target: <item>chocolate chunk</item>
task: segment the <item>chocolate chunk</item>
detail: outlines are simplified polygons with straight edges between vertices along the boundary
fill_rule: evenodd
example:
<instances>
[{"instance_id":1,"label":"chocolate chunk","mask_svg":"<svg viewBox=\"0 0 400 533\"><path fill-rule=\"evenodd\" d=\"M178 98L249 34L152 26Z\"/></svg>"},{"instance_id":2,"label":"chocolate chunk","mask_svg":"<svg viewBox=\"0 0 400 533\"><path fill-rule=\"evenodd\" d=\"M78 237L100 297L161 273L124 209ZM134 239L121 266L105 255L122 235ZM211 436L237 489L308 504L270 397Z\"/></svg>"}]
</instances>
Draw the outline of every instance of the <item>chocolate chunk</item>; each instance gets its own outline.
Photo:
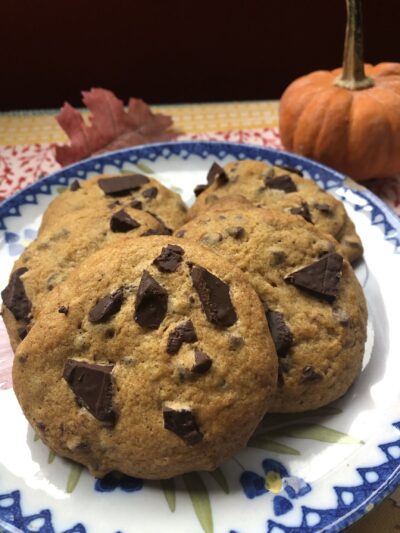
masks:
<instances>
[{"instance_id":1,"label":"chocolate chunk","mask_svg":"<svg viewBox=\"0 0 400 533\"><path fill-rule=\"evenodd\" d=\"M307 222L312 223L313 223L312 217L309 208L308 204L306 202L302 202L300 207L294 207L290 209L290 213L302 216Z\"/></svg>"},{"instance_id":2,"label":"chocolate chunk","mask_svg":"<svg viewBox=\"0 0 400 533\"><path fill-rule=\"evenodd\" d=\"M122 205L120 201L119 200L115 200L117 201L112 202L106 206L111 209L117 206L118 206Z\"/></svg>"},{"instance_id":3,"label":"chocolate chunk","mask_svg":"<svg viewBox=\"0 0 400 533\"><path fill-rule=\"evenodd\" d=\"M29 270L25 267L21 267L12 273L7 287L0 293L4 304L11 312L17 321L18 320L29 322L32 305L26 294L22 280L19 278Z\"/></svg>"},{"instance_id":4,"label":"chocolate chunk","mask_svg":"<svg viewBox=\"0 0 400 533\"><path fill-rule=\"evenodd\" d=\"M162 248L161 254L152 262L157 268L160 272L167 273L171 273L176 271L183 258L184 250L180 246L174 245L167 245L167 247Z\"/></svg>"},{"instance_id":5,"label":"chocolate chunk","mask_svg":"<svg viewBox=\"0 0 400 533\"><path fill-rule=\"evenodd\" d=\"M112 407L113 386L111 373L115 365L102 365L92 364L71 359L67 359L64 368L63 377L67 382L74 393L79 405L84 407L97 419L110 425L114 425L116 417Z\"/></svg>"},{"instance_id":6,"label":"chocolate chunk","mask_svg":"<svg viewBox=\"0 0 400 533\"><path fill-rule=\"evenodd\" d=\"M324 214L330 215L333 214L333 208L331 205L324 203L316 203L312 206L316 209Z\"/></svg>"},{"instance_id":7,"label":"chocolate chunk","mask_svg":"<svg viewBox=\"0 0 400 533\"><path fill-rule=\"evenodd\" d=\"M229 349L233 351L236 351L242 348L244 344L244 340L243 337L236 335L230 335L229 338Z\"/></svg>"},{"instance_id":8,"label":"chocolate chunk","mask_svg":"<svg viewBox=\"0 0 400 533\"><path fill-rule=\"evenodd\" d=\"M322 374L316 371L315 370L312 366L305 366L302 371L301 383L309 382L313 382L322 380L323 378Z\"/></svg>"},{"instance_id":9,"label":"chocolate chunk","mask_svg":"<svg viewBox=\"0 0 400 533\"><path fill-rule=\"evenodd\" d=\"M170 230L167 228L163 227L159 229L149 229L140 235L141 237L145 236L160 235L171 235L171 230Z\"/></svg>"},{"instance_id":10,"label":"chocolate chunk","mask_svg":"<svg viewBox=\"0 0 400 533\"><path fill-rule=\"evenodd\" d=\"M149 180L146 176L138 174L133 174L131 175L126 175L116 176L112 178L103 178L99 179L98 184L103 191L106 195L117 196L124 196L128 195L131 191L139 189L143 185L149 182Z\"/></svg>"},{"instance_id":11,"label":"chocolate chunk","mask_svg":"<svg viewBox=\"0 0 400 533\"><path fill-rule=\"evenodd\" d=\"M138 289L135 304L135 312L134 319L141 327L151 329L158 329L166 315L168 306L168 292L150 275L148 271L144 270L142 276Z\"/></svg>"},{"instance_id":12,"label":"chocolate chunk","mask_svg":"<svg viewBox=\"0 0 400 533\"><path fill-rule=\"evenodd\" d=\"M191 411L185 409L175 410L171 408L165 407L163 408L164 428L173 432L185 441L187 444L192 445L199 443L203 439L203 435L200 431L195 418Z\"/></svg>"},{"instance_id":13,"label":"chocolate chunk","mask_svg":"<svg viewBox=\"0 0 400 533\"><path fill-rule=\"evenodd\" d=\"M282 365L280 360L278 360L278 367L277 380L277 384L280 388L284 386L284 378Z\"/></svg>"},{"instance_id":14,"label":"chocolate chunk","mask_svg":"<svg viewBox=\"0 0 400 533\"><path fill-rule=\"evenodd\" d=\"M142 196L149 199L153 199L157 197L158 193L158 189L156 187L152 187L147 189L142 192Z\"/></svg>"},{"instance_id":15,"label":"chocolate chunk","mask_svg":"<svg viewBox=\"0 0 400 533\"><path fill-rule=\"evenodd\" d=\"M338 253L328 253L317 261L297 271L292 273L285 278L285 281L291 283L299 288L304 289L316 296L331 302L337 297L338 290L338 286L342 273L343 258Z\"/></svg>"},{"instance_id":16,"label":"chocolate chunk","mask_svg":"<svg viewBox=\"0 0 400 533\"><path fill-rule=\"evenodd\" d=\"M297 192L297 186L289 175L280 175L273 178L265 178L264 183L267 188L280 190L286 193Z\"/></svg>"},{"instance_id":17,"label":"chocolate chunk","mask_svg":"<svg viewBox=\"0 0 400 533\"><path fill-rule=\"evenodd\" d=\"M91 323L96 324L107 321L110 317L117 313L120 309L123 301L123 292L122 288L118 288L114 293L107 295L99 300L97 302L92 308L89 313L89 319Z\"/></svg>"},{"instance_id":18,"label":"chocolate chunk","mask_svg":"<svg viewBox=\"0 0 400 533\"><path fill-rule=\"evenodd\" d=\"M270 310L264 302L264 306L266 317L268 322L269 328L276 350L278 357L284 357L288 352L293 343L293 336L291 332L284 319L283 314L275 311Z\"/></svg>"},{"instance_id":19,"label":"chocolate chunk","mask_svg":"<svg viewBox=\"0 0 400 533\"><path fill-rule=\"evenodd\" d=\"M229 182L229 178L224 170L221 166L214 162L210 168L207 177L208 186L210 185L214 182L216 182L218 186L223 186Z\"/></svg>"},{"instance_id":20,"label":"chocolate chunk","mask_svg":"<svg viewBox=\"0 0 400 533\"><path fill-rule=\"evenodd\" d=\"M59 307L58 312L65 315L68 315L68 311L69 311L68 307L67 307L63 305Z\"/></svg>"},{"instance_id":21,"label":"chocolate chunk","mask_svg":"<svg viewBox=\"0 0 400 533\"><path fill-rule=\"evenodd\" d=\"M137 228L141 225L134 219L130 217L128 213L127 213L123 209L113 214L110 220L110 227L112 232L125 233Z\"/></svg>"},{"instance_id":22,"label":"chocolate chunk","mask_svg":"<svg viewBox=\"0 0 400 533\"><path fill-rule=\"evenodd\" d=\"M81 188L79 181L77 179L73 181L70 186L70 191L74 192Z\"/></svg>"},{"instance_id":23,"label":"chocolate chunk","mask_svg":"<svg viewBox=\"0 0 400 533\"><path fill-rule=\"evenodd\" d=\"M228 327L234 324L237 320L237 316L231 301L229 290L229 285L224 282L212 274L202 267L198 266L192 266L190 274L192 279L192 283L198 294L201 302L204 313L209 321L219 327Z\"/></svg>"},{"instance_id":24,"label":"chocolate chunk","mask_svg":"<svg viewBox=\"0 0 400 533\"><path fill-rule=\"evenodd\" d=\"M193 321L189 320L177 326L169 335L167 345L167 353L172 355L178 353L181 347L184 342L188 343L192 343L198 341L197 336L192 322Z\"/></svg>"},{"instance_id":25,"label":"chocolate chunk","mask_svg":"<svg viewBox=\"0 0 400 533\"><path fill-rule=\"evenodd\" d=\"M282 169L296 174L302 177L304 176L303 172L300 170L296 168L290 167L291 166L280 164L282 165L274 165Z\"/></svg>"},{"instance_id":26,"label":"chocolate chunk","mask_svg":"<svg viewBox=\"0 0 400 533\"><path fill-rule=\"evenodd\" d=\"M240 226L232 226L234 227L230 227L226 228L226 231L228 234L229 235L235 239L237 239L241 238L244 234L244 228Z\"/></svg>"},{"instance_id":27,"label":"chocolate chunk","mask_svg":"<svg viewBox=\"0 0 400 533\"><path fill-rule=\"evenodd\" d=\"M204 184L200 184L196 186L194 190L194 193L196 197L200 195L203 192L209 187L209 183L208 185Z\"/></svg>"},{"instance_id":28,"label":"chocolate chunk","mask_svg":"<svg viewBox=\"0 0 400 533\"><path fill-rule=\"evenodd\" d=\"M130 204L130 207L141 210L143 209L143 205L141 201L137 200L133 200Z\"/></svg>"},{"instance_id":29,"label":"chocolate chunk","mask_svg":"<svg viewBox=\"0 0 400 533\"><path fill-rule=\"evenodd\" d=\"M183 238L186 233L186 231L184 230L178 230L175 234L175 236L179 238Z\"/></svg>"},{"instance_id":30,"label":"chocolate chunk","mask_svg":"<svg viewBox=\"0 0 400 533\"><path fill-rule=\"evenodd\" d=\"M17 331L19 339L22 340L27 336L29 331L27 327L25 326L23 327L19 327Z\"/></svg>"},{"instance_id":31,"label":"chocolate chunk","mask_svg":"<svg viewBox=\"0 0 400 533\"><path fill-rule=\"evenodd\" d=\"M201 350L196 348L194 353L195 361L193 367L192 365L191 371L195 373L202 374L206 372L211 368L212 364L212 360L206 353Z\"/></svg>"}]
</instances>

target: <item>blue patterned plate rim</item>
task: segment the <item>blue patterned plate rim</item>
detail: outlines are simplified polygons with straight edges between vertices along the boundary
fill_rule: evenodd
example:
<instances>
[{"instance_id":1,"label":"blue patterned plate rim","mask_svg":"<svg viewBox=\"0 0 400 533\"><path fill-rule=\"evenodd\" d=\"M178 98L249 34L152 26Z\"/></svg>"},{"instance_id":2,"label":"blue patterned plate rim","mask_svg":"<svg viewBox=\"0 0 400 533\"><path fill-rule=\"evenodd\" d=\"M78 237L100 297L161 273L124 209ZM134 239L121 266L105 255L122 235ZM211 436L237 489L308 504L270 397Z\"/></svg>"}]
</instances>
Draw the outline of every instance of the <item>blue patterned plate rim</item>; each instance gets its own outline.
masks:
<instances>
[{"instance_id":1,"label":"blue patterned plate rim","mask_svg":"<svg viewBox=\"0 0 400 533\"><path fill-rule=\"evenodd\" d=\"M113 163L114 158L118 158L120 163L134 163L143 159L152 161L160 157L168 160L173 155L185 160L194 155L206 160L210 155L220 159L230 156L239 159L252 159L265 160L295 168L304 168L311 174L316 174L323 181L326 190L340 188L351 191L372 206L376 213L384 216L375 223L380 225L384 238L394 243L396 253L400 253L400 219L386 204L371 192L363 187L353 187L347 183L344 175L326 166L296 154L255 145L225 142L185 141L181 142L158 143L109 152L77 162L47 176L19 191L0 204L0 230L6 230L5 217L19 216L19 206L33 202L26 197L38 194L51 194L51 185L66 185L77 176L77 171L101 173L105 165ZM328 531L332 533L341 531L363 516L367 513L366 505L373 506L379 503L400 484L400 463L392 471L390 477L374 490L359 504L350 509L330 509L332 522L321 529L310 528L305 524L286 531ZM396 429L400 430L400 421L392 424ZM336 516L339 511L344 513L340 516ZM374 213L371 218L374 224ZM308 510L302 506L303 511Z\"/></svg>"}]
</instances>

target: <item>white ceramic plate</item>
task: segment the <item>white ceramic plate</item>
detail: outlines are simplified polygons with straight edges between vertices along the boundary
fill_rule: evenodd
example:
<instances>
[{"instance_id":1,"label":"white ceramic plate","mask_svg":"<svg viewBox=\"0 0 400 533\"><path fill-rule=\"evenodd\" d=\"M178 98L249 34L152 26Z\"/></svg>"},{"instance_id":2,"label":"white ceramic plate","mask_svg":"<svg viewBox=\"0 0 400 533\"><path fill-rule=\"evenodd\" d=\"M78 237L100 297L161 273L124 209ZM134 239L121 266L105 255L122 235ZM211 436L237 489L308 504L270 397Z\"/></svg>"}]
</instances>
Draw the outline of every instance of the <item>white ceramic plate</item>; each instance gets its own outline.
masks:
<instances>
[{"instance_id":1,"label":"white ceramic plate","mask_svg":"<svg viewBox=\"0 0 400 533\"><path fill-rule=\"evenodd\" d=\"M0 338L0 531L54 533L277 533L339 531L366 513L400 483L400 389L398 383L400 368L400 330L396 313L398 308L400 263L400 222L373 194L345 180L342 175L306 159L269 149L225 143L188 142L153 145L106 154L68 167L23 190L0 206L0 288L5 286L14 260L35 236L44 209L59 191L75 179L85 179L102 172L137 171L152 174L164 184L180 192L189 204L193 199L193 187L203 181L212 162L223 164L234 159L252 158L299 168L309 177L344 201L365 246L365 258L355 270L366 292L375 339L369 330L369 360L365 360L362 374L346 396L334 404L315 412L302 415L274 417L260 428L248 447L213 473L194 473L165 482L149 482L127 477L96 480L77 465L53 455L35 436L22 414L11 387L9 372L11 357L3 324Z\"/></svg>"}]
</instances>

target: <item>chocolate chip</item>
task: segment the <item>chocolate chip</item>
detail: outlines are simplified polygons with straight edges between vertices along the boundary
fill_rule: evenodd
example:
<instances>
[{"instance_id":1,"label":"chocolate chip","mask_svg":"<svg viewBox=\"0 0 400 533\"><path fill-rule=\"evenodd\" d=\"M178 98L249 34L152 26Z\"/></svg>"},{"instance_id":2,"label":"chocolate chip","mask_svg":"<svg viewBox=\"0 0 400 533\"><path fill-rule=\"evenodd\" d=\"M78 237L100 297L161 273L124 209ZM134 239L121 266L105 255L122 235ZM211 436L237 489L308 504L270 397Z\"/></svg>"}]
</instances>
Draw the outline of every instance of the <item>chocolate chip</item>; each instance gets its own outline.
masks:
<instances>
[{"instance_id":1,"label":"chocolate chip","mask_svg":"<svg viewBox=\"0 0 400 533\"><path fill-rule=\"evenodd\" d=\"M177 435L184 440L187 444L192 445L199 443L203 439L203 435L200 431L195 418L191 411L185 409L175 410L171 408L165 407L163 409L164 427Z\"/></svg>"},{"instance_id":2,"label":"chocolate chip","mask_svg":"<svg viewBox=\"0 0 400 533\"><path fill-rule=\"evenodd\" d=\"M133 174L131 175L125 175L117 176L110 178L103 178L99 179L98 184L103 191L106 195L117 196L123 196L128 195L131 191L139 189L143 185L149 182L149 180L146 176L138 174Z\"/></svg>"},{"instance_id":3,"label":"chocolate chip","mask_svg":"<svg viewBox=\"0 0 400 533\"><path fill-rule=\"evenodd\" d=\"M97 419L110 425L114 425L116 417L112 407L113 386L111 373L115 365L99 365L68 359L65 364L64 368L63 377L67 382L74 393L79 405L84 407Z\"/></svg>"},{"instance_id":4,"label":"chocolate chip","mask_svg":"<svg viewBox=\"0 0 400 533\"><path fill-rule=\"evenodd\" d=\"M175 236L179 238L183 238L186 233L186 231L184 230L178 230L175 234Z\"/></svg>"},{"instance_id":5,"label":"chocolate chip","mask_svg":"<svg viewBox=\"0 0 400 533\"><path fill-rule=\"evenodd\" d=\"M58 312L65 315L68 315L68 311L69 311L68 307L67 307L63 305L59 307Z\"/></svg>"},{"instance_id":6,"label":"chocolate chip","mask_svg":"<svg viewBox=\"0 0 400 533\"><path fill-rule=\"evenodd\" d=\"M23 327L19 327L17 331L19 339L22 340L27 336L29 331L27 327L25 326Z\"/></svg>"},{"instance_id":7,"label":"chocolate chip","mask_svg":"<svg viewBox=\"0 0 400 533\"><path fill-rule=\"evenodd\" d=\"M274 165L282 169L296 174L302 177L304 176L303 172L300 170L299 169L288 166L288 165L281 164L279 165Z\"/></svg>"},{"instance_id":8,"label":"chocolate chip","mask_svg":"<svg viewBox=\"0 0 400 533\"><path fill-rule=\"evenodd\" d=\"M97 302L92 308L89 313L89 319L91 323L96 324L106 321L120 310L123 300L123 291L121 287L113 293L105 296L99 300Z\"/></svg>"},{"instance_id":9,"label":"chocolate chip","mask_svg":"<svg viewBox=\"0 0 400 533\"><path fill-rule=\"evenodd\" d=\"M200 184L196 186L194 190L194 193L196 197L198 196L206 190L209 186L209 183L208 185L204 184Z\"/></svg>"},{"instance_id":10,"label":"chocolate chip","mask_svg":"<svg viewBox=\"0 0 400 533\"><path fill-rule=\"evenodd\" d=\"M174 245L167 245L167 247L162 248L161 254L152 262L157 268L160 272L167 273L171 273L176 271L178 267L182 260L184 254L184 250L180 246Z\"/></svg>"},{"instance_id":11,"label":"chocolate chip","mask_svg":"<svg viewBox=\"0 0 400 533\"><path fill-rule=\"evenodd\" d=\"M284 262L287 258L287 253L282 250L272 250L271 253L270 266L275 266L284 263Z\"/></svg>"},{"instance_id":12,"label":"chocolate chip","mask_svg":"<svg viewBox=\"0 0 400 533\"><path fill-rule=\"evenodd\" d=\"M145 236L160 235L171 235L171 231L167 228L163 227L164 228L154 229L149 229L140 235L141 237Z\"/></svg>"},{"instance_id":13,"label":"chocolate chip","mask_svg":"<svg viewBox=\"0 0 400 533\"><path fill-rule=\"evenodd\" d=\"M215 181L217 182L218 186L222 186L228 183L229 179L223 168L221 166L214 162L209 170L207 177L207 181L209 185L213 183Z\"/></svg>"},{"instance_id":14,"label":"chocolate chip","mask_svg":"<svg viewBox=\"0 0 400 533\"><path fill-rule=\"evenodd\" d=\"M113 214L110 220L110 227L112 232L125 233L137 228L141 225L134 219L130 217L128 213L127 213L123 209Z\"/></svg>"},{"instance_id":15,"label":"chocolate chip","mask_svg":"<svg viewBox=\"0 0 400 533\"><path fill-rule=\"evenodd\" d=\"M280 190L286 193L297 192L297 186L289 175L280 175L273 178L265 178L264 183L267 188Z\"/></svg>"},{"instance_id":16,"label":"chocolate chip","mask_svg":"<svg viewBox=\"0 0 400 533\"><path fill-rule=\"evenodd\" d=\"M307 222L312 223L313 223L312 217L309 208L308 204L306 202L302 202L300 207L294 207L290 209L290 213L302 216Z\"/></svg>"},{"instance_id":17,"label":"chocolate chip","mask_svg":"<svg viewBox=\"0 0 400 533\"><path fill-rule=\"evenodd\" d=\"M314 206L313 207L324 214L330 215L333 214L333 208L331 205L324 203L316 203L312 205Z\"/></svg>"},{"instance_id":18,"label":"chocolate chip","mask_svg":"<svg viewBox=\"0 0 400 533\"><path fill-rule=\"evenodd\" d=\"M141 327L151 329L158 329L164 318L167 312L168 302L168 292L150 275L148 271L144 270L138 289L135 304L135 312L134 319Z\"/></svg>"},{"instance_id":19,"label":"chocolate chip","mask_svg":"<svg viewBox=\"0 0 400 533\"><path fill-rule=\"evenodd\" d=\"M142 192L142 196L149 199L153 199L157 197L158 193L158 189L156 187L152 187L147 189Z\"/></svg>"},{"instance_id":20,"label":"chocolate chip","mask_svg":"<svg viewBox=\"0 0 400 533\"><path fill-rule=\"evenodd\" d=\"M206 353L201 350L197 348L196 347L194 354L195 361L193 367L192 365L191 371L195 373L202 374L206 372L211 368L212 364L212 360Z\"/></svg>"},{"instance_id":21,"label":"chocolate chip","mask_svg":"<svg viewBox=\"0 0 400 533\"><path fill-rule=\"evenodd\" d=\"M310 292L314 295L330 302L332 302L337 296L338 290L338 286L342 273L343 258L338 253L328 253L317 261L297 271L292 273L285 278L287 282L291 283L299 288L304 289Z\"/></svg>"},{"instance_id":22,"label":"chocolate chip","mask_svg":"<svg viewBox=\"0 0 400 533\"><path fill-rule=\"evenodd\" d=\"M244 234L244 228L240 226L232 226L234 227L230 227L226 228L226 231L228 234L229 235L235 239L237 239L241 238Z\"/></svg>"},{"instance_id":23,"label":"chocolate chip","mask_svg":"<svg viewBox=\"0 0 400 533\"><path fill-rule=\"evenodd\" d=\"M230 335L229 338L229 349L233 351L236 351L242 348L244 344L244 340L243 337L235 335Z\"/></svg>"},{"instance_id":24,"label":"chocolate chip","mask_svg":"<svg viewBox=\"0 0 400 533\"><path fill-rule=\"evenodd\" d=\"M44 422L39 421L36 425L38 429L42 432L45 432L47 428L46 424L42 423Z\"/></svg>"},{"instance_id":25,"label":"chocolate chip","mask_svg":"<svg viewBox=\"0 0 400 533\"><path fill-rule=\"evenodd\" d=\"M336 321L337 320L342 326L346 327L350 325L350 319L347 313L341 309L333 309L332 314Z\"/></svg>"},{"instance_id":26,"label":"chocolate chip","mask_svg":"<svg viewBox=\"0 0 400 533\"><path fill-rule=\"evenodd\" d=\"M133 200L130 204L130 207L141 210L143 209L143 205L141 201L137 200Z\"/></svg>"},{"instance_id":27,"label":"chocolate chip","mask_svg":"<svg viewBox=\"0 0 400 533\"><path fill-rule=\"evenodd\" d=\"M291 347L293 343L293 336L289 328L284 319L283 314L275 311L270 310L264 302L264 308L270 331L276 350L278 356L283 357L287 354Z\"/></svg>"},{"instance_id":28,"label":"chocolate chip","mask_svg":"<svg viewBox=\"0 0 400 533\"><path fill-rule=\"evenodd\" d=\"M198 266L192 266L190 274L192 279L192 283L198 294L201 302L204 313L209 321L219 327L228 327L234 324L237 320L237 316L231 301L229 290L229 285L224 282L212 274L202 267Z\"/></svg>"},{"instance_id":29,"label":"chocolate chip","mask_svg":"<svg viewBox=\"0 0 400 533\"><path fill-rule=\"evenodd\" d=\"M198 340L192 321L189 320L177 326L169 335L167 343L167 353L171 355L178 353L181 347L184 342L188 343L192 343Z\"/></svg>"},{"instance_id":30,"label":"chocolate chip","mask_svg":"<svg viewBox=\"0 0 400 533\"><path fill-rule=\"evenodd\" d=\"M278 367L277 380L277 384L280 388L284 386L284 380L283 369L281 365L281 360L278 360Z\"/></svg>"},{"instance_id":31,"label":"chocolate chip","mask_svg":"<svg viewBox=\"0 0 400 533\"><path fill-rule=\"evenodd\" d=\"M29 322L32 305L26 294L22 280L19 278L29 270L25 267L21 267L12 273L7 287L0 293L4 304L11 312L17 321L18 320Z\"/></svg>"},{"instance_id":32,"label":"chocolate chip","mask_svg":"<svg viewBox=\"0 0 400 533\"><path fill-rule=\"evenodd\" d=\"M321 373L316 371L312 366L305 366L302 371L301 383L319 381L323 379L323 377Z\"/></svg>"},{"instance_id":33,"label":"chocolate chip","mask_svg":"<svg viewBox=\"0 0 400 533\"><path fill-rule=\"evenodd\" d=\"M79 182L77 179L73 181L70 186L70 191L74 192L80 189L81 187Z\"/></svg>"}]
</instances>

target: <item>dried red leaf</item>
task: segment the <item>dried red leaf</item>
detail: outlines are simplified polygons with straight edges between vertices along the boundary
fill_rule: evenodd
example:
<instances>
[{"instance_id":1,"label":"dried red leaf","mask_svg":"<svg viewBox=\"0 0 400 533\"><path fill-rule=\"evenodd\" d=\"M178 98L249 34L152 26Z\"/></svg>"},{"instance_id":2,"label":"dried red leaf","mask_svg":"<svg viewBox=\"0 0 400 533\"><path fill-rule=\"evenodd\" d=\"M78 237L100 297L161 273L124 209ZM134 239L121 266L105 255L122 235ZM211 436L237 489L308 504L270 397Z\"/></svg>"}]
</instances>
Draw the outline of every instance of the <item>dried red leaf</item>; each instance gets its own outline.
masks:
<instances>
[{"instance_id":1,"label":"dried red leaf","mask_svg":"<svg viewBox=\"0 0 400 533\"><path fill-rule=\"evenodd\" d=\"M81 114L66 101L56 119L69 138L70 145L56 146L56 160L63 166L80 160L94 154L146 143L172 140L177 134L169 129L173 123L171 117L160 114L154 114L146 103L140 99L130 98L128 105L129 110L125 111L123 103L110 91L95 87L88 92L82 92L84 103L91 113L90 124L86 125Z\"/></svg>"}]
</instances>

